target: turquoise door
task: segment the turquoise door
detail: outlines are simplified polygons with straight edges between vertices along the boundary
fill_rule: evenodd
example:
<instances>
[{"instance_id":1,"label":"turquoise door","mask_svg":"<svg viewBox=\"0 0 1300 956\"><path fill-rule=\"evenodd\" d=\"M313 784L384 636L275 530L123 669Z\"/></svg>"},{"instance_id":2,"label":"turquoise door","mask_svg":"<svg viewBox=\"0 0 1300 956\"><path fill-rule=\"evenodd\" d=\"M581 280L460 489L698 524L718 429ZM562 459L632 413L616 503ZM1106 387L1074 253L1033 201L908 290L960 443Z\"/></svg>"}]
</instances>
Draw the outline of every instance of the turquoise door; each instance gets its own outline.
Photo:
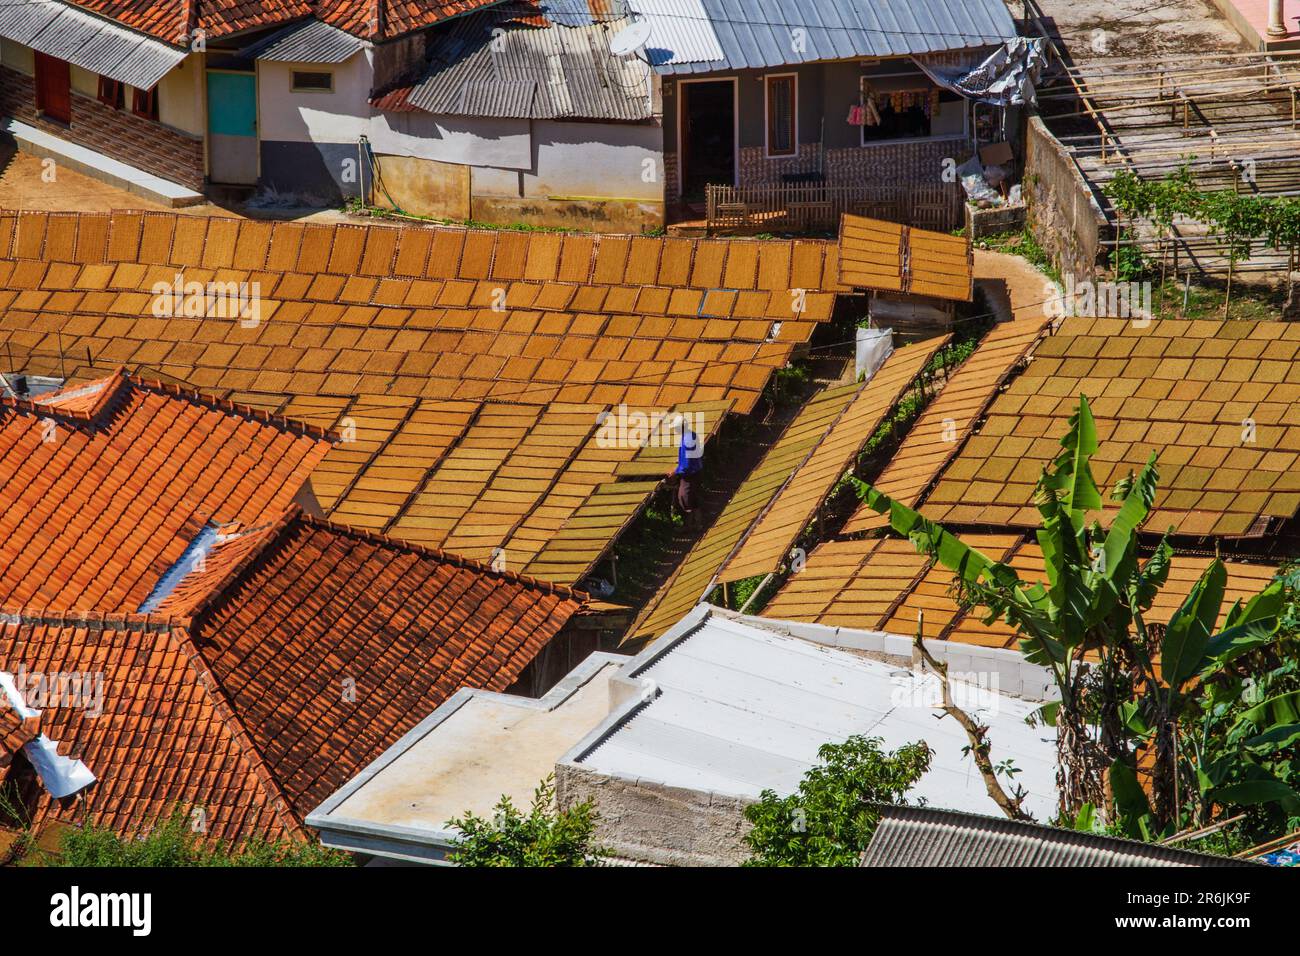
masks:
<instances>
[{"instance_id":1,"label":"turquoise door","mask_svg":"<svg viewBox=\"0 0 1300 956\"><path fill-rule=\"evenodd\" d=\"M206 73L208 117L210 179L215 183L252 184L257 180L258 153L256 80L254 74L216 71Z\"/></svg>"}]
</instances>

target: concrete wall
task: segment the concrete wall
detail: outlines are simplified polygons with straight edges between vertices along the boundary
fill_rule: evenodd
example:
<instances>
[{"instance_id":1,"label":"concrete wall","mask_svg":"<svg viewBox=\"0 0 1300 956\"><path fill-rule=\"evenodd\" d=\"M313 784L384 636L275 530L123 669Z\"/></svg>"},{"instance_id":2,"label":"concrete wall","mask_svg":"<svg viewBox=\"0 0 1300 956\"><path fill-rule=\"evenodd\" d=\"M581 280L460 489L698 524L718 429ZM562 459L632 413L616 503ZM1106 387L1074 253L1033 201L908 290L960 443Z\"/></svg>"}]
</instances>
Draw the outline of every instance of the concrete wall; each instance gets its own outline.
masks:
<instances>
[{"instance_id":1,"label":"concrete wall","mask_svg":"<svg viewBox=\"0 0 1300 956\"><path fill-rule=\"evenodd\" d=\"M1093 278L1104 265L1105 249L1100 242L1113 237L1113 231L1087 182L1076 165L1039 117L1034 116L1027 121L1025 168L1023 188L1027 205L1027 224L1032 234L1064 274L1075 276L1076 280Z\"/></svg>"},{"instance_id":2,"label":"concrete wall","mask_svg":"<svg viewBox=\"0 0 1300 956\"><path fill-rule=\"evenodd\" d=\"M372 80L372 51L364 50L340 64L281 63L262 61L257 62L258 119L261 161L261 183L278 191L338 204L344 197L360 195L361 177L357 147L361 136L369 134L371 109L368 102ZM329 72L333 74L333 92L295 92L292 87L293 71Z\"/></svg>"},{"instance_id":3,"label":"concrete wall","mask_svg":"<svg viewBox=\"0 0 1300 956\"><path fill-rule=\"evenodd\" d=\"M372 140L388 195L376 189L373 200L387 206L389 197L404 211L423 215L620 232L642 232L663 225L662 133L658 123L591 123L432 116L418 113L378 113L372 124Z\"/></svg>"},{"instance_id":4,"label":"concrete wall","mask_svg":"<svg viewBox=\"0 0 1300 956\"><path fill-rule=\"evenodd\" d=\"M377 160L379 179L383 187L372 189L373 200L377 205L393 207L409 213L452 219L467 219L471 217L471 167L464 165L404 156L378 155Z\"/></svg>"},{"instance_id":5,"label":"concrete wall","mask_svg":"<svg viewBox=\"0 0 1300 956\"><path fill-rule=\"evenodd\" d=\"M751 801L742 798L666 786L645 780L634 781L598 773L576 764L556 764L557 805L565 809L589 799L595 802L599 816L592 841L626 858L669 866L737 866L749 857L749 852L742 839L751 827L743 817L744 809Z\"/></svg>"}]
</instances>

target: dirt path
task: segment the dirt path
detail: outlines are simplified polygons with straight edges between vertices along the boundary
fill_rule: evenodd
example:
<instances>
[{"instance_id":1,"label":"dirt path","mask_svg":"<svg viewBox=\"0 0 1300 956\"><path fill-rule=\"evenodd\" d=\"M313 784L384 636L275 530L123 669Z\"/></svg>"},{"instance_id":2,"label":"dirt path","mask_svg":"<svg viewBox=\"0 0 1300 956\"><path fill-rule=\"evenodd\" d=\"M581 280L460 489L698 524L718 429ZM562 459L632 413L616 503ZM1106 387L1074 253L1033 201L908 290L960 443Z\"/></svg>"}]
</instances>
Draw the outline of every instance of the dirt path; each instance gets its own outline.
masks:
<instances>
[{"instance_id":1,"label":"dirt path","mask_svg":"<svg viewBox=\"0 0 1300 956\"><path fill-rule=\"evenodd\" d=\"M186 215L291 220L323 223L352 221L338 210L252 209L239 205L224 205L209 203L175 209L112 186L67 168L58 167L54 170L55 180L49 183L44 177L47 169L40 158L14 149L12 145L0 144L0 209L78 212L101 212L119 210L171 211Z\"/></svg>"}]
</instances>

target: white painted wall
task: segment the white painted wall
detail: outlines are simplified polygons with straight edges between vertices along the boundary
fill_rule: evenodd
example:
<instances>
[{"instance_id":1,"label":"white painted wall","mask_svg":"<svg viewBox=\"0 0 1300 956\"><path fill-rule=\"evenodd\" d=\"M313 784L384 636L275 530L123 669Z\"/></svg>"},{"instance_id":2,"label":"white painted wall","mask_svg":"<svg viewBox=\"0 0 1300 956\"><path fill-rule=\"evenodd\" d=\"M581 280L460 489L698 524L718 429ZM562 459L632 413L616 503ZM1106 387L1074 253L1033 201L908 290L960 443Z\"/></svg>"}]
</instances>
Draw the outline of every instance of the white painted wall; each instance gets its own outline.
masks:
<instances>
[{"instance_id":1,"label":"white painted wall","mask_svg":"<svg viewBox=\"0 0 1300 956\"><path fill-rule=\"evenodd\" d=\"M368 100L371 87L373 51L366 49L338 65L280 63L257 61L260 140L338 144L356 143L360 136L369 133L371 109ZM334 73L334 89L332 93L292 92L292 74L294 70L318 72L328 71Z\"/></svg>"},{"instance_id":2,"label":"white painted wall","mask_svg":"<svg viewBox=\"0 0 1300 956\"><path fill-rule=\"evenodd\" d=\"M580 123L542 120L532 122L532 160L522 172L522 198L541 198L555 196L658 201L662 199L662 131L659 125L604 123ZM496 169L478 161L473 172L473 195L507 198L521 197L519 168ZM646 181L642 174L647 165L653 169L653 179Z\"/></svg>"},{"instance_id":3,"label":"white painted wall","mask_svg":"<svg viewBox=\"0 0 1300 956\"><path fill-rule=\"evenodd\" d=\"M510 172L511 179L517 179L517 171L532 169L532 137L529 120L512 119L434 116L423 112L391 113L377 111L370 123L369 134L373 150L378 154L414 157L464 165L497 167Z\"/></svg>"}]
</instances>

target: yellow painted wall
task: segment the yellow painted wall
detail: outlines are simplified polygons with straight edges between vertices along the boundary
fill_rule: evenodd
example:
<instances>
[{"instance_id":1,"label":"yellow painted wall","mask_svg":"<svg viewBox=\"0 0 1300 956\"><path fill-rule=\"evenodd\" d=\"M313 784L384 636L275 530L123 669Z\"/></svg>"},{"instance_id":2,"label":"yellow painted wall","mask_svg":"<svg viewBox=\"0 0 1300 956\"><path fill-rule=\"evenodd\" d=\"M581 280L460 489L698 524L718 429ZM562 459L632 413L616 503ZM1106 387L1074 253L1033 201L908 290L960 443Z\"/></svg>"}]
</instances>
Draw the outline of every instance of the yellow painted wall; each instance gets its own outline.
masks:
<instances>
[{"instance_id":1,"label":"yellow painted wall","mask_svg":"<svg viewBox=\"0 0 1300 956\"><path fill-rule=\"evenodd\" d=\"M1 39L0 44L0 63L9 68L28 75L34 75L34 54L32 49L8 39Z\"/></svg>"},{"instance_id":2,"label":"yellow painted wall","mask_svg":"<svg viewBox=\"0 0 1300 956\"><path fill-rule=\"evenodd\" d=\"M412 157L384 155L376 157L383 189L367 183L368 190L372 190L374 204L387 207L394 204L403 211L413 214L455 219L468 219L471 213L470 190L470 167L462 165Z\"/></svg>"},{"instance_id":3,"label":"yellow painted wall","mask_svg":"<svg viewBox=\"0 0 1300 956\"><path fill-rule=\"evenodd\" d=\"M202 81L204 53L192 53L159 82L159 118L162 123L195 135L203 135L205 131L205 120L202 96Z\"/></svg>"}]
</instances>

